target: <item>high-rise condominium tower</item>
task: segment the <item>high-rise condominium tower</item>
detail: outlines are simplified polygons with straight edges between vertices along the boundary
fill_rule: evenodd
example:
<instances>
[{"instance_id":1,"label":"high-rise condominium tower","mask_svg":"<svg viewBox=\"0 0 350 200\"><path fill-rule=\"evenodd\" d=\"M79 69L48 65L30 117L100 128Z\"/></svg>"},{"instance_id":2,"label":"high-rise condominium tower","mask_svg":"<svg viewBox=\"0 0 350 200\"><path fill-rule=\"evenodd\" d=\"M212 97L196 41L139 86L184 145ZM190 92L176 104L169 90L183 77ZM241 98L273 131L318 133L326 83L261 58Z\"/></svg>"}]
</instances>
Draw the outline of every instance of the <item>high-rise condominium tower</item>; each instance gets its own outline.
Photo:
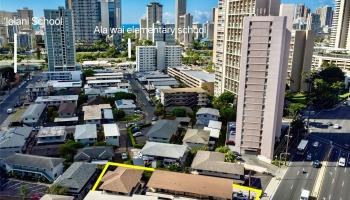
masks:
<instances>
[{"instance_id":1,"label":"high-rise condominium tower","mask_svg":"<svg viewBox=\"0 0 350 200\"><path fill-rule=\"evenodd\" d=\"M147 5L147 28L152 30L153 24L158 23L162 23L163 13L163 5L157 2L153 2ZM153 34L149 31L147 31L147 38L148 40L152 40L152 38Z\"/></svg>"},{"instance_id":2,"label":"high-rise condominium tower","mask_svg":"<svg viewBox=\"0 0 350 200\"><path fill-rule=\"evenodd\" d=\"M122 25L121 18L121 0L99 0L99 20L101 24L102 27L109 28L121 28L121 23Z\"/></svg>"},{"instance_id":3,"label":"high-rise condominium tower","mask_svg":"<svg viewBox=\"0 0 350 200\"><path fill-rule=\"evenodd\" d=\"M349 30L350 16L350 1L348 0L336 0L336 5L334 13L330 41L331 39L331 44L336 48L343 48L350 49L350 34Z\"/></svg>"},{"instance_id":4,"label":"high-rise condominium tower","mask_svg":"<svg viewBox=\"0 0 350 200\"><path fill-rule=\"evenodd\" d=\"M66 7L67 9L71 9L73 12L74 26L75 38L75 42L78 43L87 43L91 44L99 39L99 34L93 32L98 24L99 24L98 19L98 4L97 0L66 0Z\"/></svg>"},{"instance_id":5,"label":"high-rise condominium tower","mask_svg":"<svg viewBox=\"0 0 350 200\"><path fill-rule=\"evenodd\" d=\"M333 8L330 6L323 6L325 7L321 7L316 9L316 13L320 15L321 26L323 27L325 26L329 26L329 28L332 24L333 12Z\"/></svg>"},{"instance_id":6,"label":"high-rise condominium tower","mask_svg":"<svg viewBox=\"0 0 350 200\"><path fill-rule=\"evenodd\" d=\"M66 9L60 6L57 10L44 10L44 15L46 19L62 19L63 23L56 25L46 24L45 27L46 31L45 33L46 41L45 39L47 52L48 60L48 65L49 71L72 71L76 69L75 60L75 49L74 40L73 23L72 12L70 9Z\"/></svg>"},{"instance_id":7,"label":"high-rise condominium tower","mask_svg":"<svg viewBox=\"0 0 350 200\"><path fill-rule=\"evenodd\" d=\"M247 16L266 16L270 15L275 16L279 15L280 0L219 0L218 10L217 14L216 23L214 43L216 45L214 55L215 73L216 77L215 84L215 95L219 95L225 91L230 91L237 94L239 81L240 56L243 22L243 18Z\"/></svg>"},{"instance_id":8,"label":"high-rise condominium tower","mask_svg":"<svg viewBox=\"0 0 350 200\"><path fill-rule=\"evenodd\" d=\"M186 14L186 0L175 0L175 29L178 30L179 26L180 15L181 16ZM177 32L176 31L175 39L177 40L178 38L179 37Z\"/></svg>"},{"instance_id":9,"label":"high-rise condominium tower","mask_svg":"<svg viewBox=\"0 0 350 200\"><path fill-rule=\"evenodd\" d=\"M284 97L288 63L288 58L290 39L290 33L287 27L287 17L260 16L254 17L244 17L241 46L240 71L240 77L237 108L237 125L235 142L237 151L242 153L254 151L264 159L269 162L273 159L274 152L275 138L280 135L284 102Z\"/></svg>"}]
</instances>

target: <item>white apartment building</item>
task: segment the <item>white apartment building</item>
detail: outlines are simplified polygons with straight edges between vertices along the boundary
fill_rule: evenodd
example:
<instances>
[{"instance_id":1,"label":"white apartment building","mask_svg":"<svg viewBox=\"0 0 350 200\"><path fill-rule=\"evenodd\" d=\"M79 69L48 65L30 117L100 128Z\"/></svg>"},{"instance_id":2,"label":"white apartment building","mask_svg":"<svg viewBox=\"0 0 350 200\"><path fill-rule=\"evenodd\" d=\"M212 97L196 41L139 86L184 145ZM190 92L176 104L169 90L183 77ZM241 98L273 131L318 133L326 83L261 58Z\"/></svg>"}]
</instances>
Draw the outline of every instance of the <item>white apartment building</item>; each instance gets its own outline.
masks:
<instances>
[{"instance_id":1,"label":"white apartment building","mask_svg":"<svg viewBox=\"0 0 350 200\"><path fill-rule=\"evenodd\" d=\"M285 88L287 75L289 46L290 42L290 33L287 27L287 17L259 16L254 17L245 17L243 21L242 43L240 65L240 78L237 107L237 131L235 141L237 151L242 153L254 151L263 160L269 162L273 159L274 153L275 138L280 134L282 121Z\"/></svg>"},{"instance_id":2,"label":"white apartment building","mask_svg":"<svg viewBox=\"0 0 350 200\"><path fill-rule=\"evenodd\" d=\"M232 92L236 94L238 93L238 89L240 69L241 47L242 37L243 19L247 16L266 16L270 15L275 16L279 15L280 0L219 0L218 5L218 11L215 18L217 24L215 29L216 31L214 40L214 45L216 45L214 55L214 60L216 75L217 76L215 86L215 94L216 96L226 91Z\"/></svg>"},{"instance_id":3,"label":"white apartment building","mask_svg":"<svg viewBox=\"0 0 350 200\"><path fill-rule=\"evenodd\" d=\"M349 29L350 17L350 11L349 13L350 5L350 1L346 0L335 0L335 11L334 11L332 27L330 41L331 39L331 45L335 48L343 48L350 49L350 33Z\"/></svg>"},{"instance_id":4,"label":"white apartment building","mask_svg":"<svg viewBox=\"0 0 350 200\"><path fill-rule=\"evenodd\" d=\"M136 71L140 72L155 71L157 70L162 71L166 71L168 67L177 67L182 65L181 62L182 47L180 46L167 46L166 47L165 42L158 42L157 41L156 46L137 46L136 49Z\"/></svg>"}]
</instances>

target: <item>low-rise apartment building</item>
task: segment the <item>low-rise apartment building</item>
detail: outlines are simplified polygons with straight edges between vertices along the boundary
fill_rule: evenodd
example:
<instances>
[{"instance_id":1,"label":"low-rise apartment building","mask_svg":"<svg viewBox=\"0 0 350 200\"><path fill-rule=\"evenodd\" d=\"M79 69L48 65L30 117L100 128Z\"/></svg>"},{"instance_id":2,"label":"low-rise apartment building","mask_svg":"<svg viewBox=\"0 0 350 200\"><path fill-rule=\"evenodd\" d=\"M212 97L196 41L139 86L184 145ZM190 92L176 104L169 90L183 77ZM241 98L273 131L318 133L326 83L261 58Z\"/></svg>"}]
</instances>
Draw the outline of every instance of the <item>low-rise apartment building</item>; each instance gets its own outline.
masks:
<instances>
[{"instance_id":1,"label":"low-rise apartment building","mask_svg":"<svg viewBox=\"0 0 350 200\"><path fill-rule=\"evenodd\" d=\"M207 91L201 88L173 88L169 89L164 89L160 90L160 100L161 102L165 107L170 106L190 106L188 107L197 106L206 106L208 102Z\"/></svg>"},{"instance_id":2,"label":"low-rise apartment building","mask_svg":"<svg viewBox=\"0 0 350 200\"><path fill-rule=\"evenodd\" d=\"M64 126L58 126L54 127L43 127L41 128L36 136L37 140L38 138L37 144L42 145L56 143L64 143L64 142L66 138L66 134L67 134L66 130Z\"/></svg>"},{"instance_id":3,"label":"low-rise apartment building","mask_svg":"<svg viewBox=\"0 0 350 200\"><path fill-rule=\"evenodd\" d=\"M13 173L19 176L25 177L29 177L37 179L43 178L50 182L52 182L59 176L63 173L63 167L64 169L63 163L64 159L60 158L54 158L50 157L38 156L26 154L15 153L5 159L6 169L7 173Z\"/></svg>"},{"instance_id":4,"label":"low-rise apartment building","mask_svg":"<svg viewBox=\"0 0 350 200\"><path fill-rule=\"evenodd\" d=\"M214 94L214 90L215 74L210 73L198 70L192 70L188 68L182 67L184 68L168 68L167 72L170 76L175 78L183 83L189 87L194 88L201 88L207 90L209 94L213 95Z\"/></svg>"},{"instance_id":5,"label":"low-rise apartment building","mask_svg":"<svg viewBox=\"0 0 350 200\"><path fill-rule=\"evenodd\" d=\"M38 97L35 102L35 103L40 104L45 104L49 106L54 106L58 107L63 103L74 103L76 106L78 101L79 96L77 95L62 95L60 96L48 96Z\"/></svg>"}]
</instances>

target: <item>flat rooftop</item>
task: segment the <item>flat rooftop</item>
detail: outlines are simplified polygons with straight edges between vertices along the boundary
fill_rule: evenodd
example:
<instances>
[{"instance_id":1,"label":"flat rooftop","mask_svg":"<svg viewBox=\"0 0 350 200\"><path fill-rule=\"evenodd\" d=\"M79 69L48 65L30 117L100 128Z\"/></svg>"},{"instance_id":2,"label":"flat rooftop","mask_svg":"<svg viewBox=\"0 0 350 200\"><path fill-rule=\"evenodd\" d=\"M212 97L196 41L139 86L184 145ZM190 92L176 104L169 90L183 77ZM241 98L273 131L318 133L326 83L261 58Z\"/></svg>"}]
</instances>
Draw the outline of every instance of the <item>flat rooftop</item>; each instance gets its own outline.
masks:
<instances>
[{"instance_id":1,"label":"flat rooftop","mask_svg":"<svg viewBox=\"0 0 350 200\"><path fill-rule=\"evenodd\" d=\"M35 102L43 102L60 101L77 101L79 96L77 95L63 95L61 96L48 96L38 97Z\"/></svg>"},{"instance_id":2,"label":"flat rooftop","mask_svg":"<svg viewBox=\"0 0 350 200\"><path fill-rule=\"evenodd\" d=\"M198 79L202 80L206 82L214 82L215 80L215 74L208 73L203 71L187 70L183 70L183 72Z\"/></svg>"},{"instance_id":3,"label":"flat rooftop","mask_svg":"<svg viewBox=\"0 0 350 200\"><path fill-rule=\"evenodd\" d=\"M66 133L66 131L64 126L58 126L54 127L42 127L39 131L37 135L37 137L47 137L64 136Z\"/></svg>"}]
</instances>

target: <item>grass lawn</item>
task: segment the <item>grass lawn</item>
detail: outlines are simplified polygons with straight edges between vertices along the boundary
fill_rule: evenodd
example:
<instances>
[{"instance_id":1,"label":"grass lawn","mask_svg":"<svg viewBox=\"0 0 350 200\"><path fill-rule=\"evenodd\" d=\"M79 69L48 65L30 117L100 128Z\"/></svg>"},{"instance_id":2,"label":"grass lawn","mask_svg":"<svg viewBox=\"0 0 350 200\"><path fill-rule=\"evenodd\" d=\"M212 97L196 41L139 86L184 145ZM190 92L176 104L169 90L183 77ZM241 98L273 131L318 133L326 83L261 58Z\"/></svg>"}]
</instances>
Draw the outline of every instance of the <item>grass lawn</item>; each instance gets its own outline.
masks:
<instances>
[{"instance_id":1,"label":"grass lawn","mask_svg":"<svg viewBox=\"0 0 350 200\"><path fill-rule=\"evenodd\" d=\"M298 103L306 105L307 103L306 95L302 93L295 93L288 95L287 99L289 100L293 103Z\"/></svg>"},{"instance_id":2,"label":"grass lawn","mask_svg":"<svg viewBox=\"0 0 350 200\"><path fill-rule=\"evenodd\" d=\"M130 122L134 122L142 120L143 115L142 117L142 115L129 115L131 116L127 116L120 120L123 121Z\"/></svg>"},{"instance_id":3,"label":"grass lawn","mask_svg":"<svg viewBox=\"0 0 350 200\"><path fill-rule=\"evenodd\" d=\"M340 100L345 100L349 97L350 93L346 93L339 95Z\"/></svg>"}]
</instances>

